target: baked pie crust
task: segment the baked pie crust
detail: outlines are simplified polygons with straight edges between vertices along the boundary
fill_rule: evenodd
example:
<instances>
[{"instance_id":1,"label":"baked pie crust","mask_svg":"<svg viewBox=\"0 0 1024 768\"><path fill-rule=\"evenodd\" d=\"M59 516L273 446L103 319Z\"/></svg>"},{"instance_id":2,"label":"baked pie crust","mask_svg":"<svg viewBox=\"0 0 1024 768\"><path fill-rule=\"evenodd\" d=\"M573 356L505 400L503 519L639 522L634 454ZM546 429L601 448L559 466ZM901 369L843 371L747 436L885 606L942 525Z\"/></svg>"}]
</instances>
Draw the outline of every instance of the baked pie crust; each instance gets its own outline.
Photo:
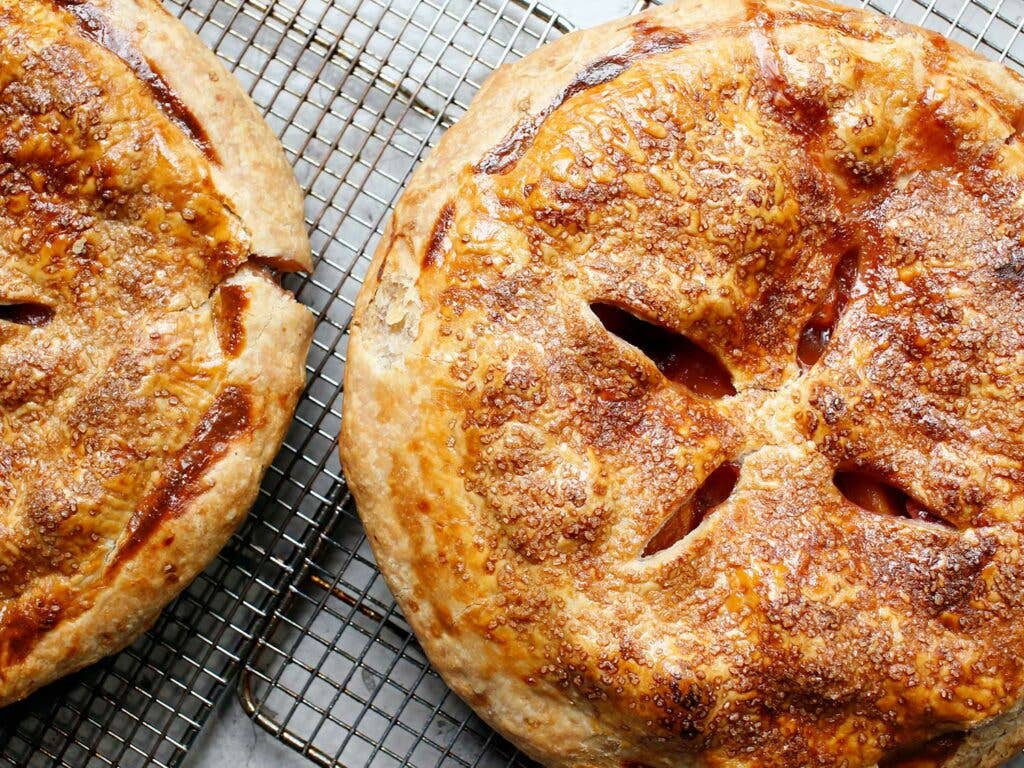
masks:
<instances>
[{"instance_id":1,"label":"baked pie crust","mask_svg":"<svg viewBox=\"0 0 1024 768\"><path fill-rule=\"evenodd\" d=\"M0 706L22 698L39 686L127 645L153 621L160 610L216 555L256 497L260 479L280 444L304 381L304 363L313 317L278 285L274 272L311 266L299 191L279 145L244 92L197 38L153 0L24 1L2 0L0 7L0 416Z\"/></svg>"},{"instance_id":2,"label":"baked pie crust","mask_svg":"<svg viewBox=\"0 0 1024 768\"><path fill-rule=\"evenodd\" d=\"M529 755L550 766L994 766L1024 743L1020 710L1024 686L1024 376L1024 84L1020 77L933 33L866 12L813 2L686 0L630 18L569 35L495 74L413 177L384 233L358 300L348 353L342 435L343 464L381 570L434 665L459 695Z\"/></svg>"}]
</instances>

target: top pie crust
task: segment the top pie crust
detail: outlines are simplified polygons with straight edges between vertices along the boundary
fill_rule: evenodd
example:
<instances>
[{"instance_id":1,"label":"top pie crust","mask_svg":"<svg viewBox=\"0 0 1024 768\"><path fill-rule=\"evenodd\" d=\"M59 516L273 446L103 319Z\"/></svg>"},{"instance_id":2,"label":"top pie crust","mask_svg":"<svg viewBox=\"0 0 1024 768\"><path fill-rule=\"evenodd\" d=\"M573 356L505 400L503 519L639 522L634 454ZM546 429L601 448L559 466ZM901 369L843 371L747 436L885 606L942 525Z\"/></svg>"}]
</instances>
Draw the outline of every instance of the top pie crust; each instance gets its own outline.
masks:
<instances>
[{"instance_id":1,"label":"top pie crust","mask_svg":"<svg viewBox=\"0 0 1024 768\"><path fill-rule=\"evenodd\" d=\"M0 1L0 548L0 706L131 642L221 548L255 498L261 477L281 442L304 380L303 366L313 319L278 283L272 271L310 267L300 194L279 145L244 92L207 49L157 3L147 0L43 1Z\"/></svg>"},{"instance_id":2,"label":"top pie crust","mask_svg":"<svg viewBox=\"0 0 1024 768\"><path fill-rule=\"evenodd\" d=\"M1024 692L1024 571L1021 516L1024 500L1024 209L1023 84L1018 76L936 35L869 13L822 3L686 0L629 19L569 35L495 74L413 177L378 248L357 305L347 363L342 441L343 463L381 569L434 665L478 713L537 760L552 766L996 765L1024 741L1019 708ZM737 394L705 398L667 379L647 356L606 329L591 306L610 305L691 340L721 360ZM739 464L738 485L695 531L644 558L651 538L719 466ZM851 257L857 269L823 355L808 365L799 361L800 337L829 297L839 264ZM852 468L901 490L920 513L881 515L850 502L832 478Z\"/></svg>"}]
</instances>

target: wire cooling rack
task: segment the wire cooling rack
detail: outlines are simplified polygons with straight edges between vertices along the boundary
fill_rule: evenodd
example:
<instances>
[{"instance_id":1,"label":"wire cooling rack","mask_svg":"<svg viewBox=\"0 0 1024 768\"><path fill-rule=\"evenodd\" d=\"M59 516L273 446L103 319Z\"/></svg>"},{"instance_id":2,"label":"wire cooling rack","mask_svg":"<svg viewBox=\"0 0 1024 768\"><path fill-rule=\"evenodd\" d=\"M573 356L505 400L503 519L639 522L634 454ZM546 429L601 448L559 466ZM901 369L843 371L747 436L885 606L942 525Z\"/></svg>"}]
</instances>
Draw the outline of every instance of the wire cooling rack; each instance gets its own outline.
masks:
<instances>
[{"instance_id":1,"label":"wire cooling rack","mask_svg":"<svg viewBox=\"0 0 1024 768\"><path fill-rule=\"evenodd\" d=\"M320 765L331 766L526 765L526 761L494 736L443 684L426 661L377 572L353 507L346 497L329 526L318 532L308 555L246 663L237 689L244 708L261 726ZM887 5L872 3L876 10L935 29L988 55L1019 67L1024 48L1021 37L1023 3L988 5L982 3L894 1ZM370 135L401 136L430 145L447 115L455 118L466 106L458 96L439 112L419 114L414 103L403 99L396 109L402 113L396 122L370 128ZM508 48L518 55L565 28L555 19L542 15L543 34L531 35L523 49ZM371 204L373 226L377 229L394 198L385 195ZM453 78L460 71L445 52L436 65ZM357 280L373 251L365 249L352 278ZM399 158L401 176L411 169L413 157ZM374 162L381 162L386 155L374 155ZM474 90L478 80L467 78Z\"/></svg>"},{"instance_id":2,"label":"wire cooling rack","mask_svg":"<svg viewBox=\"0 0 1024 768\"><path fill-rule=\"evenodd\" d=\"M421 2L397 0L391 3L363 2L341 24L346 53L337 61L318 59L316 81L324 83L323 66L332 69L329 92L310 91L297 96L311 117L297 132L322 138L314 158L304 146L298 170L301 181L313 170L325 204L333 206L330 224L316 227L314 247L328 249L311 279L299 287L298 297L314 306L326 306L327 324L322 323L325 359L339 374L310 387L316 398L307 417L330 439L337 433L345 330L351 306L388 213L417 160L464 111L487 75L501 63L519 57L568 30L563 21L542 7L511 2ZM241 675L238 690L244 709L263 727L316 762L323 765L508 765L516 754L481 723L444 685L431 669L393 603L376 568L349 497L343 494L328 523L318 530L283 600L276 606ZM334 444L324 471L338 482Z\"/></svg>"},{"instance_id":3,"label":"wire cooling rack","mask_svg":"<svg viewBox=\"0 0 1024 768\"><path fill-rule=\"evenodd\" d=\"M462 112L486 75L502 62L522 56L570 28L553 12L525 0L197 0L166 5L216 51L246 86L285 145L306 194L306 213L317 265L311 276L286 278L287 285L317 313L319 320L307 368L309 380L291 429L244 527L209 569L161 617L152 630L127 650L0 713L0 764L15 766L177 766L239 669L236 692L245 711L266 730L319 765L330 766L524 766L528 763L453 696L430 668L377 572L340 472L336 450L347 327L355 297L388 211L416 162ZM888 0L870 3L876 10L934 29L1016 69L1024 69L1024 0Z\"/></svg>"},{"instance_id":4,"label":"wire cooling rack","mask_svg":"<svg viewBox=\"0 0 1024 768\"><path fill-rule=\"evenodd\" d=\"M491 733L445 686L426 661L380 577L350 501L346 496L329 526L319 531L284 599L272 610L271 619L248 658L237 691L245 710L265 729L318 764L326 766L526 766L528 761ZM871 3L876 10L937 30L989 56L1020 68L1024 47L1020 34L1024 19L1024 3L1011 0L991 6L981 2L894 0L888 4ZM446 116L457 117L467 104L458 96L439 112L418 113L415 103L406 99L396 106L402 117L371 128L370 135L400 136L431 145ZM507 48L519 55L566 28L557 20L542 13L543 34L530 35L522 49ZM383 195L371 205L373 226L378 231L394 197ZM458 77L459 69L444 51L437 64L449 77ZM373 250L365 249L352 276L357 281ZM400 176L411 170L413 157L399 158ZM479 82L467 76L471 92ZM374 155L374 162L381 162L386 155Z\"/></svg>"}]
</instances>

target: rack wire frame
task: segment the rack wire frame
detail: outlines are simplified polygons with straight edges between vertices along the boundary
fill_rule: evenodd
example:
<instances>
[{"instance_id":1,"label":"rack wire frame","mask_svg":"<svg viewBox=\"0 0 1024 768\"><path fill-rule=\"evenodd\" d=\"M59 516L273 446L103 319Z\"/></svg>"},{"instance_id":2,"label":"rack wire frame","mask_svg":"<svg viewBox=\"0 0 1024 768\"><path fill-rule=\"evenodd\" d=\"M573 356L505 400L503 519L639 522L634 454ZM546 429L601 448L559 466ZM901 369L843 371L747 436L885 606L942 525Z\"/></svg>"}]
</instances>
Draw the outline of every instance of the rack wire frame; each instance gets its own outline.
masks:
<instances>
[{"instance_id":1,"label":"rack wire frame","mask_svg":"<svg viewBox=\"0 0 1024 768\"><path fill-rule=\"evenodd\" d=\"M315 545L249 656L237 687L244 708L264 729L322 766L527 766L530 762L497 737L445 688L422 654L378 574L350 500L346 497L330 527L318 533ZM1024 59L1022 35L1024 3L1008 0L990 4L982 0L871 0L870 6L883 13L933 29L1020 70ZM641 1L632 10L639 11L654 3Z\"/></svg>"},{"instance_id":2,"label":"rack wire frame","mask_svg":"<svg viewBox=\"0 0 1024 768\"><path fill-rule=\"evenodd\" d=\"M178 765L240 667L235 690L245 711L263 728L320 766L526 766L528 762L473 715L434 674L378 574L338 466L336 446L349 321L354 300L389 211L415 164L461 114L489 72L571 29L562 18L530 0L169 0L166 6L200 35L243 82L284 144L304 190L316 267L311 275L286 278L286 285L317 313L318 323L307 367L309 380L293 424L246 524L221 555L131 648L6 710L0 720L0 766ZM1024 0L871 0L865 4L881 12L935 30L1017 70L1024 70Z\"/></svg>"},{"instance_id":3,"label":"rack wire frame","mask_svg":"<svg viewBox=\"0 0 1024 768\"><path fill-rule=\"evenodd\" d=\"M244 708L262 727L321 765L510 765L519 757L449 692L427 663L377 572L350 499L346 495L330 525L320 531L300 571L249 658L237 688ZM384 18L393 17L396 24L394 44L387 59L360 62L343 88L335 112L344 113L346 128L358 122L360 111L373 113L375 121L359 134L360 143L348 156L351 170L368 158L367 175L359 177L367 201L365 222L374 230L361 240L346 242L356 266L347 277L358 288L389 211L418 159L464 111L487 75L503 62L522 56L570 28L544 7L505 1L493 3L387 3ZM357 8L355 24L363 14L376 12L376 3L368 2ZM408 142L414 146L413 152L394 151ZM380 173L386 176L385 188L378 194ZM416 61L427 62L419 75Z\"/></svg>"}]
</instances>

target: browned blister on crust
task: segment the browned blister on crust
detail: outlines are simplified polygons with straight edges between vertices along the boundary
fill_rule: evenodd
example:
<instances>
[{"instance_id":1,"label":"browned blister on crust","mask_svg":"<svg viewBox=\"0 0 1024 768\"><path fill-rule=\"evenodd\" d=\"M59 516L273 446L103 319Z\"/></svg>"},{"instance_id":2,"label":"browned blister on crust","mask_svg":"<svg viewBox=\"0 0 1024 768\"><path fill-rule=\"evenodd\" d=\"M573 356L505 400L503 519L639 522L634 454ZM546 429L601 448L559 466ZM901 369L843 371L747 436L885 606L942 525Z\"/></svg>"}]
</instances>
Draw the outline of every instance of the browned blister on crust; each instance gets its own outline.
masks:
<instances>
[{"instance_id":1,"label":"browned blister on crust","mask_svg":"<svg viewBox=\"0 0 1024 768\"><path fill-rule=\"evenodd\" d=\"M300 210L286 202L298 193L277 146L238 86L199 43L155 3L0 2L0 454L0 706L131 642L222 547L256 496L260 478L280 443L304 379L303 365L313 319L252 257L261 256L282 267L309 264ZM283 191L283 225L271 227L257 208L236 191L244 182ZM202 97L167 69L154 45L158 38L179 53L179 72L203 67ZM249 155L239 152L240 133L249 139Z\"/></svg>"},{"instance_id":2,"label":"browned blister on crust","mask_svg":"<svg viewBox=\"0 0 1024 768\"><path fill-rule=\"evenodd\" d=\"M480 714L537 760L552 766L995 766L1024 742L1020 711L1024 690L1024 528L1024 378L1024 147L1019 139L1024 89L1018 76L930 33L867 13L821 3L689 0L569 36L496 73L410 182L383 237L357 303L346 375L341 457L382 571L436 667Z\"/></svg>"}]
</instances>

